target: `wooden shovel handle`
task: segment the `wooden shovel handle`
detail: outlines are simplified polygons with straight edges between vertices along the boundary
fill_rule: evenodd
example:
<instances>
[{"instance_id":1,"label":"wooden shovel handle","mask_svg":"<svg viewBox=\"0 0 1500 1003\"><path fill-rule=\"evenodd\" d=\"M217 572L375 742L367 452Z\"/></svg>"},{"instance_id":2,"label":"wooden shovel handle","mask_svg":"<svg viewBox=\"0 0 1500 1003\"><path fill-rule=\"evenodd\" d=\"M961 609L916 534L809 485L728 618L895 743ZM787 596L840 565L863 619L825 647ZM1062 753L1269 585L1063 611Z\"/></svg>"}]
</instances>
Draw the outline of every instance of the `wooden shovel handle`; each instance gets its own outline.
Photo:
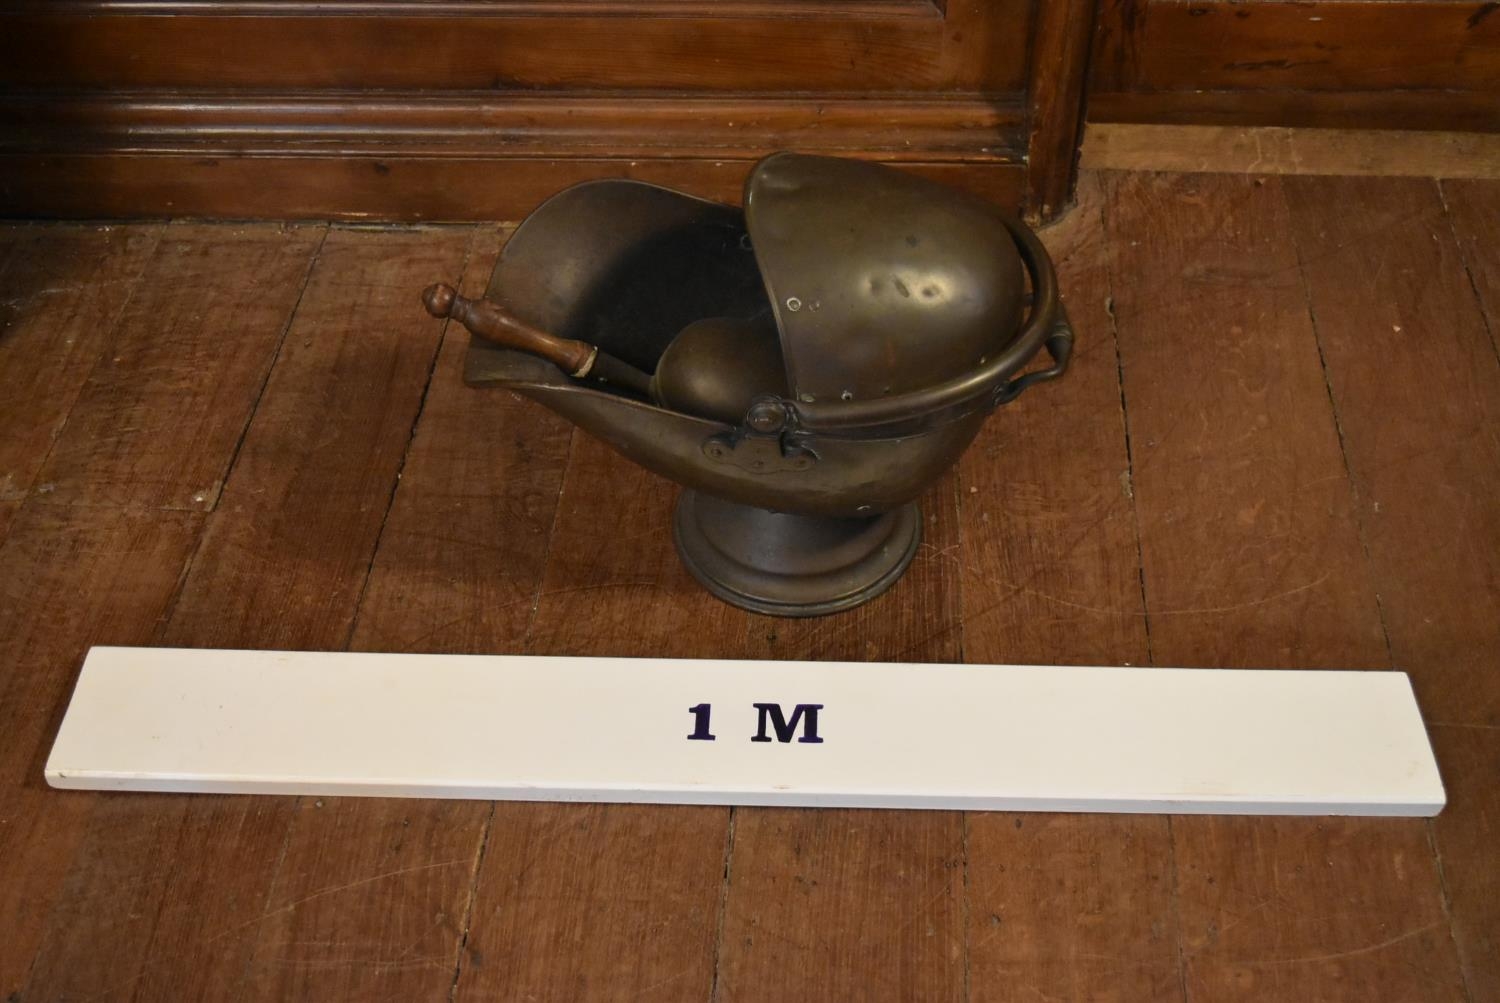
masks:
<instances>
[{"instance_id":1,"label":"wooden shovel handle","mask_svg":"<svg viewBox=\"0 0 1500 1003\"><path fill-rule=\"evenodd\" d=\"M487 299L471 300L459 295L454 288L439 282L427 288L423 294L423 303L428 313L437 318L453 317L475 335L500 346L526 352L548 360L576 379L587 375L597 354L597 348L584 342L558 337L525 323L499 304Z\"/></svg>"}]
</instances>

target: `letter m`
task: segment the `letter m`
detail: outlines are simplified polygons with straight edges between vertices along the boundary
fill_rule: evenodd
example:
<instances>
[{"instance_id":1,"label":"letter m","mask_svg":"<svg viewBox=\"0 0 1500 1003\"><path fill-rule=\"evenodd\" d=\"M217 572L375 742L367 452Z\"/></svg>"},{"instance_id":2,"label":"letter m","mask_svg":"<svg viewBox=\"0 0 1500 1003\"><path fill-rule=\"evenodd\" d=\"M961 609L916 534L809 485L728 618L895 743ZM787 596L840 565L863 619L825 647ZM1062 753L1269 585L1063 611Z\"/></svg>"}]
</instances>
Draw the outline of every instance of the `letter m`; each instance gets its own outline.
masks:
<instances>
[{"instance_id":1,"label":"letter m","mask_svg":"<svg viewBox=\"0 0 1500 1003\"><path fill-rule=\"evenodd\" d=\"M788 722L780 705L775 703L753 703L758 712L758 732L750 741L757 742L768 742L772 740L767 733L768 725L774 730L777 742L786 743L791 742L805 716L805 733L796 739L801 743L822 743L823 739L817 735L818 713L824 705L820 704L797 704Z\"/></svg>"}]
</instances>

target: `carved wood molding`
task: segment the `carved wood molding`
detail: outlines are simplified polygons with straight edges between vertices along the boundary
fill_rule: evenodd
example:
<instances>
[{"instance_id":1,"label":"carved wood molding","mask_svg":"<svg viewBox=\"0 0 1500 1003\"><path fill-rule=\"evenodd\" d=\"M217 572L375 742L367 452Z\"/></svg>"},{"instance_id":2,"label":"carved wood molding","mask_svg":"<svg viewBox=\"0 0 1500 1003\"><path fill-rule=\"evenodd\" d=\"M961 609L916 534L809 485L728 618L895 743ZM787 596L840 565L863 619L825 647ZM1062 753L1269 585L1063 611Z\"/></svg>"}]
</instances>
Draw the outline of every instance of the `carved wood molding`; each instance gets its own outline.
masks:
<instances>
[{"instance_id":1,"label":"carved wood molding","mask_svg":"<svg viewBox=\"0 0 1500 1003\"><path fill-rule=\"evenodd\" d=\"M379 94L339 92L269 94L182 92L87 93L14 92L0 96L0 150L12 152L223 155L416 156L431 158L601 156L613 158L753 158L776 149L873 154L887 161L1020 162L1026 147L1024 108L1016 97L780 97L774 96L694 97L641 94Z\"/></svg>"}]
</instances>

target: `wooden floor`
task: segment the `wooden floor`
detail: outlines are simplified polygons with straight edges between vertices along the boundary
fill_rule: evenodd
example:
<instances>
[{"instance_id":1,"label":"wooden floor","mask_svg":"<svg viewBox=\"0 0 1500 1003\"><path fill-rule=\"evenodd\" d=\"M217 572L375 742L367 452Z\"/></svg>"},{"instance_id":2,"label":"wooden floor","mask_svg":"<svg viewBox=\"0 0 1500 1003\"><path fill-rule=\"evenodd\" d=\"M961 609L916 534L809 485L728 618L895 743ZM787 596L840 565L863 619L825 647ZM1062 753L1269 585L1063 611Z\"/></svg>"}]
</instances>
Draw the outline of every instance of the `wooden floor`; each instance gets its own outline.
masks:
<instances>
[{"instance_id":1,"label":"wooden floor","mask_svg":"<svg viewBox=\"0 0 1500 1003\"><path fill-rule=\"evenodd\" d=\"M380 228L259 225L9 226L0 237L0 1000L66 1000L1222 1000L1500 1001L1500 181L1101 173L1084 176L1081 207L1046 233L1080 337L1073 372L996 414L957 469L924 499L928 542L899 587L860 612L803 623L748 616L698 590L676 561L667 522L675 491L527 401L461 385L465 336L424 316L416 293L439 278L481 289L504 236L498 228ZM1439 754L1451 804L1436 821L1031 815L559 805L66 793L44 788L41 767L85 648L97 643L322 649L1405 669L1411 672Z\"/></svg>"}]
</instances>

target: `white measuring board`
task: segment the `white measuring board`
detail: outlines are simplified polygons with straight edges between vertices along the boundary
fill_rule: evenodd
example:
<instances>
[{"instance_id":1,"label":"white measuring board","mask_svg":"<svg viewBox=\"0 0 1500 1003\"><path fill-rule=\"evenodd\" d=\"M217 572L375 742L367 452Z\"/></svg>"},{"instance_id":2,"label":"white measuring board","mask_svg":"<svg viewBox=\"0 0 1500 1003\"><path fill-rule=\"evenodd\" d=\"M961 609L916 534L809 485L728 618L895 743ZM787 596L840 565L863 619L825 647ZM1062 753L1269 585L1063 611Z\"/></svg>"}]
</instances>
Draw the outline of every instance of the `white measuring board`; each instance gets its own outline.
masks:
<instances>
[{"instance_id":1,"label":"white measuring board","mask_svg":"<svg viewBox=\"0 0 1500 1003\"><path fill-rule=\"evenodd\" d=\"M45 771L52 786L84 789L710 804L1072 811L1308 814L1434 815L1446 797L1407 676L1396 672L1271 671L280 652L99 647L90 651Z\"/></svg>"}]
</instances>

